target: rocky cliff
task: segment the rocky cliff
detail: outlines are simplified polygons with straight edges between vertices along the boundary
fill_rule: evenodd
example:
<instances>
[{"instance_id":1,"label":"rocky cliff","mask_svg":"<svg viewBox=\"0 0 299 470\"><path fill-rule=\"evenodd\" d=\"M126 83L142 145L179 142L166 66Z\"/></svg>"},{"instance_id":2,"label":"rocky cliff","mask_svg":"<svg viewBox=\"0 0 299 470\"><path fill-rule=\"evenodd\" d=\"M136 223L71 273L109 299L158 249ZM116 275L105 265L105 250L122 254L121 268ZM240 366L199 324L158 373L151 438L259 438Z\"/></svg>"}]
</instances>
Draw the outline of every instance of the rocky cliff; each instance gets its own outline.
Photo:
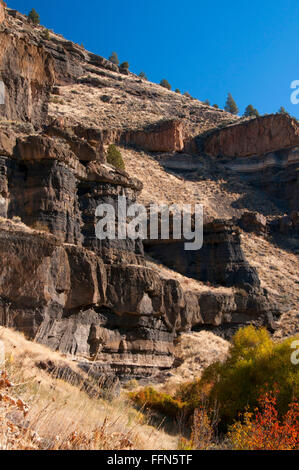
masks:
<instances>
[{"instance_id":1,"label":"rocky cliff","mask_svg":"<svg viewBox=\"0 0 299 470\"><path fill-rule=\"evenodd\" d=\"M96 209L100 203L110 203L118 210L118 196L126 196L130 204L141 201L153 175L150 168L143 178L137 167L152 158L152 170L158 161L168 162L168 169L150 192L151 200L159 199L159 190L177 176L169 175L170 167L180 172L181 187L184 176L200 187L200 180L212 181L216 169L241 180L243 158L263 154L258 163L268 160L264 153L285 150L289 154L298 143L297 123L284 117L271 117L233 125L239 118L189 98L169 91L129 73L125 74L112 63L53 33L46 35L43 26L33 27L22 14L6 9L0 29L2 77L6 92L5 104L1 109L0 134L0 323L23 331L27 336L64 353L73 355L98 372L112 372L124 379L150 377L159 371L171 368L173 361L173 341L178 333L198 328L234 328L251 322L274 329L273 314L278 311L260 281L257 271L245 257L239 230L234 221L211 217L208 207L204 233L204 247L194 255L183 250L184 240L147 241L144 246L141 240L98 240L95 235ZM106 163L107 144L121 145L124 154L136 151L138 158L128 172L117 169ZM162 275L157 263L149 263L148 255L186 277L184 281ZM266 177L257 178L256 167L252 167L253 185L263 185ZM185 202L194 203L196 199L187 200L183 187L177 191ZM288 166L288 174L297 190L298 182ZM289 195L282 192L277 196L289 200ZM221 160L226 154L234 159ZM296 200L288 202L295 208Z\"/></svg>"}]
</instances>

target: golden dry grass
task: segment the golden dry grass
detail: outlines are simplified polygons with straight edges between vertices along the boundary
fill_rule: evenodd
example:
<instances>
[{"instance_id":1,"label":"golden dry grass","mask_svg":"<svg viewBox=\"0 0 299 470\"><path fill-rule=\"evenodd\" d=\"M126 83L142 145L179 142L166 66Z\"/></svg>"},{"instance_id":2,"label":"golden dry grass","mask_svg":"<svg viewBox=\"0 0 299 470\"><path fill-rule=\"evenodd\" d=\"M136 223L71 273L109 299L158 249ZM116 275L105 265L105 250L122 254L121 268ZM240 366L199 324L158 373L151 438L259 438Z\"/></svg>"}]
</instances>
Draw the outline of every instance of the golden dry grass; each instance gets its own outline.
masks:
<instances>
[{"instance_id":1,"label":"golden dry grass","mask_svg":"<svg viewBox=\"0 0 299 470\"><path fill-rule=\"evenodd\" d=\"M175 358L181 362L179 366L171 371L171 376L167 379L165 383L161 384L158 388L168 393L172 393L174 389L181 384L199 379L204 369L214 362L225 360L228 354L230 343L211 332L205 331L200 332L184 333L180 335L176 343L174 352Z\"/></svg>"},{"instance_id":2,"label":"golden dry grass","mask_svg":"<svg viewBox=\"0 0 299 470\"><path fill-rule=\"evenodd\" d=\"M299 256L284 250L265 239L252 234L242 233L242 246L246 256L251 265L257 269L263 287L267 289L272 299L280 304L285 310L298 309L299 301Z\"/></svg>"},{"instance_id":3,"label":"golden dry grass","mask_svg":"<svg viewBox=\"0 0 299 470\"><path fill-rule=\"evenodd\" d=\"M240 194L236 191L227 193L224 199L222 185L226 182L221 179L215 181L209 178L199 181L190 181L174 173L165 171L162 165L151 154L141 151L138 152L132 149L126 148L121 150L126 167L126 170L130 176L135 177L142 181L144 185L144 189L138 199L140 203L147 205L151 203L164 204L170 205L175 204L181 205L186 204L202 204L204 207L204 212L205 216L217 218L221 217L228 218L239 212L231 208L232 204L240 198Z\"/></svg>"},{"instance_id":4,"label":"golden dry grass","mask_svg":"<svg viewBox=\"0 0 299 470\"><path fill-rule=\"evenodd\" d=\"M120 397L109 401L89 398L86 394L77 387L53 377L46 372L39 369L35 364L42 360L60 360L75 368L73 361L38 344L28 341L20 334L5 328L0 329L0 340L4 342L6 351L6 368L9 379L17 385L9 390L9 395L16 399L20 399L28 405L29 411L25 418L19 409L10 404L8 408L4 406L4 402L0 400L0 421L1 425L0 440L0 448L10 448L75 449L141 449L176 449L179 436L171 436L162 430L148 425L147 417L133 408L127 400L123 391Z\"/></svg>"}]
</instances>

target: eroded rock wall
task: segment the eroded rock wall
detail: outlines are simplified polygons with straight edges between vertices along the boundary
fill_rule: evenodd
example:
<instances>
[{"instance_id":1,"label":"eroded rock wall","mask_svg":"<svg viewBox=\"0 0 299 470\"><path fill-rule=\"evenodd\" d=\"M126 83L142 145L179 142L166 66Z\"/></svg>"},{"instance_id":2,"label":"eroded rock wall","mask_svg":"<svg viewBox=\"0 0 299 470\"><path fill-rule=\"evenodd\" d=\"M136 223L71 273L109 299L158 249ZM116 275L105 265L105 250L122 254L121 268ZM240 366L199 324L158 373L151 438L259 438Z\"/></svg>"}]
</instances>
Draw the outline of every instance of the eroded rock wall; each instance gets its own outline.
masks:
<instances>
[{"instance_id":1,"label":"eroded rock wall","mask_svg":"<svg viewBox=\"0 0 299 470\"><path fill-rule=\"evenodd\" d=\"M275 114L251 119L214 131L205 139L203 149L205 154L216 157L220 156L233 157L245 157L255 155L261 155L283 149L294 147L299 145L299 125L297 120L286 114Z\"/></svg>"},{"instance_id":2,"label":"eroded rock wall","mask_svg":"<svg viewBox=\"0 0 299 470\"><path fill-rule=\"evenodd\" d=\"M52 58L47 52L43 46L32 44L29 38L15 36L6 29L5 21L0 27L0 52L1 78L4 84L5 90L5 95L4 104L0 104L0 115L9 120L17 120L30 121L34 126L39 127L46 122L50 94L54 81L54 71Z\"/></svg>"}]
</instances>

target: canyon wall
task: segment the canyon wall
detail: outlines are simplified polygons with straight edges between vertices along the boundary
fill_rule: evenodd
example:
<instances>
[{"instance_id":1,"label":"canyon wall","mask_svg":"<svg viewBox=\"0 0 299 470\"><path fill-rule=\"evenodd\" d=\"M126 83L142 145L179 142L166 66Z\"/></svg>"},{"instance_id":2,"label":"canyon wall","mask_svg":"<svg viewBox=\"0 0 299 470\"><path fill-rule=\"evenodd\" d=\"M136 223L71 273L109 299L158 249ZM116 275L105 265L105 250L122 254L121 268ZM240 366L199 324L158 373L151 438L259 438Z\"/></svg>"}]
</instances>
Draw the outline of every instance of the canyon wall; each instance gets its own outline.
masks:
<instances>
[{"instance_id":1,"label":"canyon wall","mask_svg":"<svg viewBox=\"0 0 299 470\"><path fill-rule=\"evenodd\" d=\"M11 10L7 10L0 29L0 57L6 93L5 105L1 108L0 140L0 324L22 330L27 337L60 351L103 371L112 372L123 379L148 377L173 365L173 341L179 333L202 327L236 327L251 323L273 328L273 313L275 309L261 285L257 272L244 257L238 227L228 220L214 220L204 225L204 248L196 253L183 251L184 240L147 241L143 244L142 240L98 240L95 235L95 227L98 221L95 212L98 205L108 203L118 210L118 196L126 196L129 205L138 201L143 188L137 174L131 175L108 164L106 160L107 145L116 144L158 154L173 167L182 168L180 157L185 154L188 166L200 171L195 137L201 133L226 123L227 127L205 137L203 158L211 157L211 165L225 156L232 157L222 164L232 172L257 174L257 168L242 167L243 157L286 149L298 145L298 135L296 122L284 116L271 116L232 126L237 118L186 97L164 90L129 73L125 76L114 64L55 34L46 35L43 27L30 25L25 17ZM163 276L158 268L150 267L143 248L158 261L191 279L199 281L205 286L201 289L183 288L179 280ZM107 111L108 101L119 111Z\"/></svg>"}]
</instances>

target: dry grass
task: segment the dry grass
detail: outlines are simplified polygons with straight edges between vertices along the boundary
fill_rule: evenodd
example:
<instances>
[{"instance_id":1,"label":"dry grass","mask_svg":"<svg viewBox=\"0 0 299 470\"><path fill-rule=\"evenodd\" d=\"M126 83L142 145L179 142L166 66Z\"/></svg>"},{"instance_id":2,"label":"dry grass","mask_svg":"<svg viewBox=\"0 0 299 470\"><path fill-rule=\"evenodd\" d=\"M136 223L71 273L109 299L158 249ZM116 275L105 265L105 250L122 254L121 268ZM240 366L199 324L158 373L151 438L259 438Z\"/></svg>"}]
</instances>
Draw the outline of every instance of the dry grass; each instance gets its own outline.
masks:
<instances>
[{"instance_id":1,"label":"dry grass","mask_svg":"<svg viewBox=\"0 0 299 470\"><path fill-rule=\"evenodd\" d=\"M126 166L126 170L130 176L136 177L143 182L144 188L139 198L140 203L147 204L153 203L170 205L175 204L181 205L186 204L202 204L204 207L204 212L205 216L217 218L222 217L229 218L233 215L237 215L238 211L232 208L232 204L240 198L239 192L228 192L223 198L223 192L222 185L226 182L221 179L214 181L212 178L199 181L192 181L185 179L174 173L165 171L162 165L150 154L142 151L138 152L131 149L122 149L122 153Z\"/></svg>"},{"instance_id":2,"label":"dry grass","mask_svg":"<svg viewBox=\"0 0 299 470\"><path fill-rule=\"evenodd\" d=\"M146 416L131 407L123 391L119 398L108 401L90 398L77 387L58 379L37 368L36 363L42 360L56 360L63 361L70 366L75 367L73 361L40 345L28 341L20 334L2 327L0 331L0 339L4 342L6 351L6 368L9 375L9 379L17 385L10 389L9 395L16 399L20 399L28 405L29 411L26 415L14 405L0 401L0 421L1 425L0 442L0 448L85 449L176 449L179 436L171 436L162 430L148 425Z\"/></svg>"},{"instance_id":3,"label":"dry grass","mask_svg":"<svg viewBox=\"0 0 299 470\"><path fill-rule=\"evenodd\" d=\"M175 357L181 364L176 368L171 370L171 376L161 385L158 388L168 393L172 393L174 389L180 384L193 381L199 379L205 368L217 361L224 361L228 354L230 343L227 341L212 333L207 331L203 331L199 332L185 333L180 335L176 344L174 353Z\"/></svg>"},{"instance_id":4,"label":"dry grass","mask_svg":"<svg viewBox=\"0 0 299 470\"><path fill-rule=\"evenodd\" d=\"M299 301L299 271L298 273L299 260L298 256L282 249L261 237L250 234L242 233L242 246L246 256L251 265L257 269L263 287L267 288L272 299L278 303L284 311L294 309L298 309Z\"/></svg>"},{"instance_id":5,"label":"dry grass","mask_svg":"<svg viewBox=\"0 0 299 470\"><path fill-rule=\"evenodd\" d=\"M186 131L192 135L199 134L224 123L236 121L238 117L206 105L195 99L191 99L166 89L157 84L141 79L132 73L127 76L108 70L101 69L99 77L99 70L95 67L89 66L90 71L81 78L91 80L95 86L84 84L74 84L60 87L60 97L52 96L49 105L49 115L55 117L59 116L66 118L71 124L82 123L87 127L97 126L103 129L131 129L143 127L165 119L179 119L184 121Z\"/></svg>"}]
</instances>

